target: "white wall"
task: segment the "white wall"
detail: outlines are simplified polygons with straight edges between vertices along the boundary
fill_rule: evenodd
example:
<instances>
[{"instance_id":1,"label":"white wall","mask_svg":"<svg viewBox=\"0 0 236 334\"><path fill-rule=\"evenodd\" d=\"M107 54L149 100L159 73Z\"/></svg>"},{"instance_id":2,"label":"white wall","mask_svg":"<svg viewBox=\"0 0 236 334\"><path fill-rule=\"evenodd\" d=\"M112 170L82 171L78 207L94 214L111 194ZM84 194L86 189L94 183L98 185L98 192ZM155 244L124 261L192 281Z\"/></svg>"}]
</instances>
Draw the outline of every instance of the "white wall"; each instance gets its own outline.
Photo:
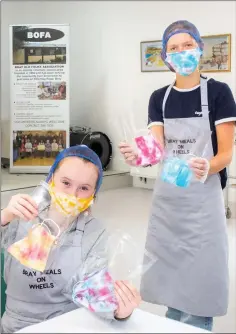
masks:
<instances>
[{"instance_id":1,"label":"white wall","mask_svg":"<svg viewBox=\"0 0 236 334\"><path fill-rule=\"evenodd\" d=\"M1 103L2 107L3 143L2 147L4 156L9 156L9 75L9 39L8 28L9 24L62 23L71 23L71 39L70 58L71 70L70 74L71 86L71 123L79 125L90 125L96 130L106 132L110 137L114 145L115 152L113 167L124 170L126 168L120 157L116 148L118 143L124 136L118 117L123 116L130 125L132 117L136 120L136 128L142 128L146 126L147 114L147 107L150 94L156 89L171 82L173 78L173 73L140 73L140 41L160 39L166 26L177 19L186 19L196 24L202 35L206 35L228 33L232 34L232 73L211 74L211 76L229 84L235 94L236 71L235 66L235 21L236 17L235 2L199 1L194 2L178 1L122 1L118 2L102 1L81 1L76 2L64 1L53 1L49 2L39 1L19 1L13 2L2 2L1 22L2 26L1 50L2 93Z\"/></svg>"}]
</instances>

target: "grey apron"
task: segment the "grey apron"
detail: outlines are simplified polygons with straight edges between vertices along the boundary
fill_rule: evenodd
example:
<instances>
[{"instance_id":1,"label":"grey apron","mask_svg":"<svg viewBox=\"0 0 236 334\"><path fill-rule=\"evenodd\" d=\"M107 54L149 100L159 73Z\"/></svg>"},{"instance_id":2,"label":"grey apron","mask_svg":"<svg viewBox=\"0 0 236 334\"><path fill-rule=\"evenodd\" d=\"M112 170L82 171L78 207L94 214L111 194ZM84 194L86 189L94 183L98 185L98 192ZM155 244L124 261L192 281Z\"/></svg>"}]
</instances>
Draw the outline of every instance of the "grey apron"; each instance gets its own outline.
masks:
<instances>
[{"instance_id":1,"label":"grey apron","mask_svg":"<svg viewBox=\"0 0 236 334\"><path fill-rule=\"evenodd\" d=\"M194 180L188 188L182 188L163 182L158 176L155 186L145 248L155 254L157 260L150 270L143 274L141 285L141 293L143 300L152 303L174 308L192 315L213 317L227 314L228 298L228 249L227 228L225 214L223 193L218 173L208 177L205 183ZM168 88L163 101L163 109L165 140L168 153L174 148L178 151L177 143L172 139L178 138L184 140L184 130L191 129L192 137L198 140L199 130L203 128L210 130L208 103L207 82L206 78L201 78L200 89L201 93L202 117L171 119L165 118L165 104L173 85ZM204 155L209 159L213 157L212 145L209 145ZM182 129L180 132L180 124Z\"/></svg>"},{"instance_id":2,"label":"grey apron","mask_svg":"<svg viewBox=\"0 0 236 334\"><path fill-rule=\"evenodd\" d=\"M14 258L6 252L5 265L4 272L7 285L7 296L6 311L3 316L2 321L2 328L3 332L8 333L19 330L25 327L60 315L78 308L74 303L72 299L72 290L75 283L80 279L81 267L83 263L96 240L103 232L103 230L98 221L90 217L81 214L78 219L72 225L70 230L66 232L62 239L62 244L53 251L51 255L52 259L49 258L50 268L43 273L32 270L22 265ZM26 236L25 228L17 228L15 241L20 240Z\"/></svg>"}]
</instances>

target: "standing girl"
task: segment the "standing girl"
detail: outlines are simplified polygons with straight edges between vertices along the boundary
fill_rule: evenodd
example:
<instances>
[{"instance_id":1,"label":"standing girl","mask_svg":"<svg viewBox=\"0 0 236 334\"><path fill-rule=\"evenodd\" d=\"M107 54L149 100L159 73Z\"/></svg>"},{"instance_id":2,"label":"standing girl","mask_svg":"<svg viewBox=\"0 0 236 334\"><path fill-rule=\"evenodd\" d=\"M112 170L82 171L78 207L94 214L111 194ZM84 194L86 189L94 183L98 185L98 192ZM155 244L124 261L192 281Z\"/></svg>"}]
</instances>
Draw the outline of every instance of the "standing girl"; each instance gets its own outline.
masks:
<instances>
[{"instance_id":1,"label":"standing girl","mask_svg":"<svg viewBox=\"0 0 236 334\"><path fill-rule=\"evenodd\" d=\"M227 175L226 168L232 161L234 132L236 117L236 105L231 91L227 84L201 76L198 68L204 46L197 28L188 21L178 21L170 25L165 31L162 39L163 43L162 58L171 71L177 73L173 84L154 91L150 98L148 116L148 127L155 138L160 141L165 148L167 155L171 155L173 151L178 152L178 142L186 142L185 133L189 131L196 144L200 143L203 138L199 135L202 129L206 129L211 137L212 141L205 153L206 158L198 157L192 159L190 165L196 177L187 188L176 187L157 178L154 192L146 243L146 248L156 254L158 260L148 272L142 277L142 296L145 301L167 306L167 317L199 327L212 330L213 318L227 314L229 281L228 272L228 252L227 229L222 188L226 187ZM138 156L127 143L120 143L120 149L129 164L135 165ZM188 159L183 151L180 159ZM206 179L205 183L198 182L202 177Z\"/></svg>"}]
</instances>

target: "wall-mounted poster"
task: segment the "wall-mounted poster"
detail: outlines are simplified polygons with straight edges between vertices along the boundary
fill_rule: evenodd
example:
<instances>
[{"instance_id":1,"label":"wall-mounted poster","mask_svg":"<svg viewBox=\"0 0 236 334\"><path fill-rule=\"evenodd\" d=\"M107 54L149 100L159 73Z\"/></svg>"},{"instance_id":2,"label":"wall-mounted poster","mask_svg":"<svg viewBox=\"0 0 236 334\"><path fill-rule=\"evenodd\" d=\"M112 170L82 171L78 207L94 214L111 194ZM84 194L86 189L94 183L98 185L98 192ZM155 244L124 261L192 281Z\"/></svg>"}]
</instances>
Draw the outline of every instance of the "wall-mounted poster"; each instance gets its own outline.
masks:
<instances>
[{"instance_id":1,"label":"wall-mounted poster","mask_svg":"<svg viewBox=\"0 0 236 334\"><path fill-rule=\"evenodd\" d=\"M164 72L169 71L168 67L165 65L160 56L162 48L162 43L161 39L156 41L149 41L141 42L140 49L141 47L141 71L144 72Z\"/></svg>"},{"instance_id":2,"label":"wall-mounted poster","mask_svg":"<svg viewBox=\"0 0 236 334\"><path fill-rule=\"evenodd\" d=\"M11 134L10 173L47 173L55 158L62 149L69 146L69 35L69 25L39 25L16 25L10 26L10 44L11 88Z\"/></svg>"}]
</instances>

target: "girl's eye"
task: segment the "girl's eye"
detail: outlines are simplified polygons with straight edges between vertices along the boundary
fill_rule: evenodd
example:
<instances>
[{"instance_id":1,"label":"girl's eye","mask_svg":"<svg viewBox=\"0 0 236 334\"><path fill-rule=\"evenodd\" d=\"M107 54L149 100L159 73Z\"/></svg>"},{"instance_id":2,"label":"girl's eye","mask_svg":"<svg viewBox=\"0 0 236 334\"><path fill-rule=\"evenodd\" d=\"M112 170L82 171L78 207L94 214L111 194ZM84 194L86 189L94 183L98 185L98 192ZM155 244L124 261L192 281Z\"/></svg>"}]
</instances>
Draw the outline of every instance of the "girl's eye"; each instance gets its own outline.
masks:
<instances>
[{"instance_id":1,"label":"girl's eye","mask_svg":"<svg viewBox=\"0 0 236 334\"><path fill-rule=\"evenodd\" d=\"M71 184L67 181L63 181L62 183L66 186L69 186Z\"/></svg>"},{"instance_id":2,"label":"girl's eye","mask_svg":"<svg viewBox=\"0 0 236 334\"><path fill-rule=\"evenodd\" d=\"M88 188L85 186L84 186L80 188L82 189L80 190L84 191L88 191Z\"/></svg>"}]
</instances>

